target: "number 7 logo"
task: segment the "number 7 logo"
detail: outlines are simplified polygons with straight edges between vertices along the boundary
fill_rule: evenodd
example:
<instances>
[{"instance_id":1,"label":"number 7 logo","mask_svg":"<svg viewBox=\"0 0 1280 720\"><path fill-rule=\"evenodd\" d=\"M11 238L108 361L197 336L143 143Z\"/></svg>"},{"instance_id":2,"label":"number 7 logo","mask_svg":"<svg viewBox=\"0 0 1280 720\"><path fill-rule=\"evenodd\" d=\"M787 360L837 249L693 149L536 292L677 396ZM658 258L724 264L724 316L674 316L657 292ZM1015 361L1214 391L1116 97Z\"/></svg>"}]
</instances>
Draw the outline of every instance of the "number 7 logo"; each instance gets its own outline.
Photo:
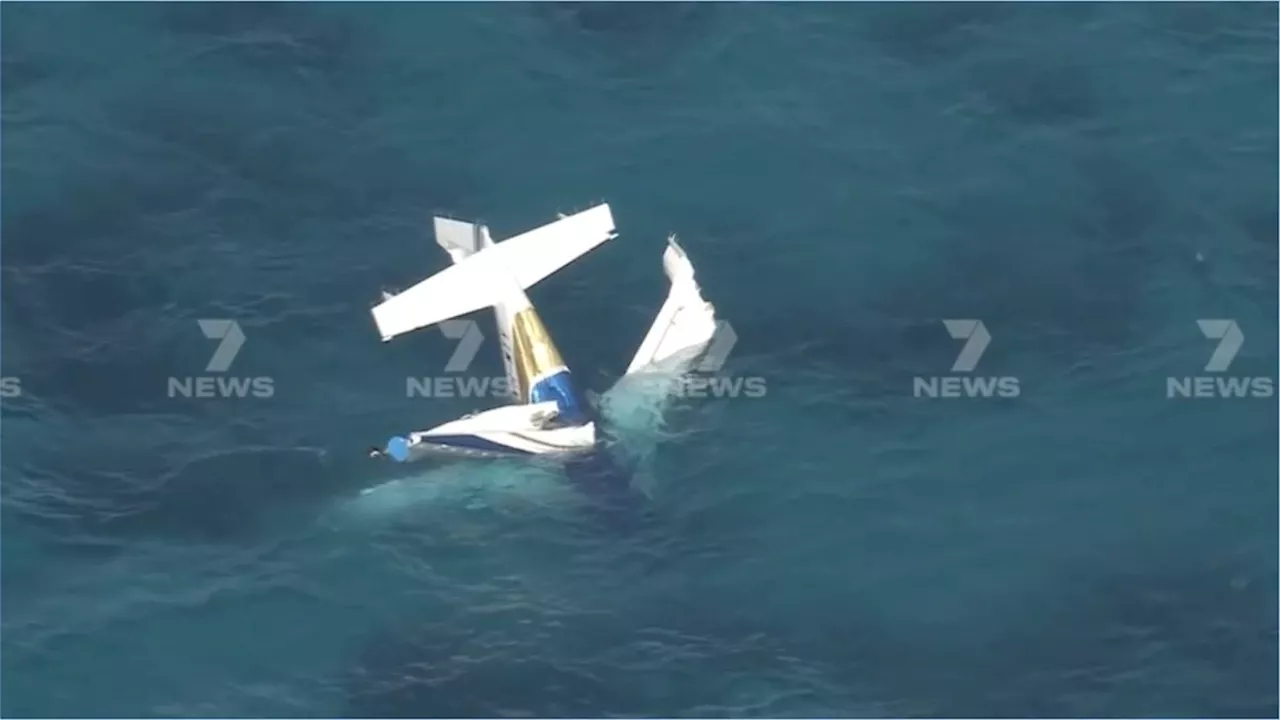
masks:
<instances>
[{"instance_id":1,"label":"number 7 logo","mask_svg":"<svg viewBox=\"0 0 1280 720\"><path fill-rule=\"evenodd\" d=\"M475 321L453 319L439 323L440 331L448 338L459 342L444 369L445 372L462 372L468 369L478 352L483 340L483 335Z\"/></svg>"}]
</instances>

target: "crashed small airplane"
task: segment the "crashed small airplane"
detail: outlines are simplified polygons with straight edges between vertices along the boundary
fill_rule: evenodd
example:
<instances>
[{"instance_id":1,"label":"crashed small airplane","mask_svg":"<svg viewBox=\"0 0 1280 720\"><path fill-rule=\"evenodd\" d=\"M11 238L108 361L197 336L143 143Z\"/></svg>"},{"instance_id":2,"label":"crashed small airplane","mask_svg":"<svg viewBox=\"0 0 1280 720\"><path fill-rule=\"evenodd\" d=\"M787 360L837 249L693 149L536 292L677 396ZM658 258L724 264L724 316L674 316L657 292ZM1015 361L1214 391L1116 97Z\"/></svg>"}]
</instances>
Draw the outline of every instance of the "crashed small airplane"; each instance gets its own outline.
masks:
<instances>
[{"instance_id":1,"label":"crashed small airplane","mask_svg":"<svg viewBox=\"0 0 1280 720\"><path fill-rule=\"evenodd\" d=\"M430 455L498 456L509 455L572 455L593 449L597 443L597 415L585 398L524 291L617 235L609 205L602 204L500 242L494 242L486 226L442 217L434 217L435 240L450 255L453 265L398 294L388 295L371 311L383 341L492 306L495 312L507 379L514 403L475 413L430 429L391 438L383 449L373 448L370 453L406 463ZM703 299L690 261L673 234L663 254L663 266L671 284L668 296L625 373L682 373L705 352L716 331L715 308Z\"/></svg>"}]
</instances>

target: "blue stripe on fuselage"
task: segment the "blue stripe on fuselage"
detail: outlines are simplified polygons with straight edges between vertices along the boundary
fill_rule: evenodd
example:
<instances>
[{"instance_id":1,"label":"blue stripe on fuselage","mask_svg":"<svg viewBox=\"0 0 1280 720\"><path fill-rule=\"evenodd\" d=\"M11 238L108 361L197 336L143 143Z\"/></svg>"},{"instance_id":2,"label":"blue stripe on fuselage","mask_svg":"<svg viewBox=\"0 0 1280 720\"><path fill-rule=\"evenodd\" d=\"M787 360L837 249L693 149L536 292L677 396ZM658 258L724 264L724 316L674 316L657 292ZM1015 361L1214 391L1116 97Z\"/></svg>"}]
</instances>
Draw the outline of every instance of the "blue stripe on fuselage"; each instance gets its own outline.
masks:
<instances>
[{"instance_id":1,"label":"blue stripe on fuselage","mask_svg":"<svg viewBox=\"0 0 1280 720\"><path fill-rule=\"evenodd\" d=\"M423 444L440 446L446 448L456 448L496 452L517 455L533 455L529 451L490 441L484 438L473 435L429 435L422 438Z\"/></svg>"},{"instance_id":2,"label":"blue stripe on fuselage","mask_svg":"<svg viewBox=\"0 0 1280 720\"><path fill-rule=\"evenodd\" d=\"M534 454L525 450L493 442L478 436L461 434L463 435L445 435L427 436L421 439L419 447L422 453L434 450L455 451L477 451L487 453L498 453L506 455L526 456ZM421 453L413 453L406 438L394 437L387 444L386 454L398 462L408 462L419 457Z\"/></svg>"}]
</instances>

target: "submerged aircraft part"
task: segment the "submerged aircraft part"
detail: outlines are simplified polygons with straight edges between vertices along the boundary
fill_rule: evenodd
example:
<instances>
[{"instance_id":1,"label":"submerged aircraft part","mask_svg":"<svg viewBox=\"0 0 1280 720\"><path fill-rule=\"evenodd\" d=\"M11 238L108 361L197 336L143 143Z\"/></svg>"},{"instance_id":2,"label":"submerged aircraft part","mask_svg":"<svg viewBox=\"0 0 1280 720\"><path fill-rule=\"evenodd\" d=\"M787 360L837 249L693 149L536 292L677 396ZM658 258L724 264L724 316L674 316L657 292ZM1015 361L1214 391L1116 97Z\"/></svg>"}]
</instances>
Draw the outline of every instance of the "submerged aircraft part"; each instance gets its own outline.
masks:
<instances>
[{"instance_id":1,"label":"submerged aircraft part","mask_svg":"<svg viewBox=\"0 0 1280 720\"><path fill-rule=\"evenodd\" d=\"M630 468L607 445L596 408L586 400L525 290L616 235L610 206L602 204L500 242L494 242L486 226L438 216L434 223L437 243L449 254L454 264L400 293L384 297L371 311L383 341L491 306L494 310L509 386L514 390L511 404L482 410L432 428L396 436L369 453L403 463L440 455L458 457L543 456L561 460L572 484L593 497L603 491L602 483L629 489ZM690 260L674 236L670 236L661 261L671 289L619 384L642 377L681 375L688 372L712 342L717 330L714 306L702 297ZM634 505L635 498L627 493L600 499L609 507ZM675 383L652 385L659 394L674 391Z\"/></svg>"}]
</instances>

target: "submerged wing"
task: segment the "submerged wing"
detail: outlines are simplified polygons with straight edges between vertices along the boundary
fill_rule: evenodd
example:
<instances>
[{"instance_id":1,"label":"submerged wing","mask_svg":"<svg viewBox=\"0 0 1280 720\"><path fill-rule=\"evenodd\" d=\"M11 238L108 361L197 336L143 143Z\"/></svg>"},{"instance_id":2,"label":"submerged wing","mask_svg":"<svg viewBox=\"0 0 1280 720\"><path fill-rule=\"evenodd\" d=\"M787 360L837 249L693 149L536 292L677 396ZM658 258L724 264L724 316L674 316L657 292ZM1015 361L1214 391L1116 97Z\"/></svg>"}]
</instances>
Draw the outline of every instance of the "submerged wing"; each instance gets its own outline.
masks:
<instances>
[{"instance_id":1,"label":"submerged wing","mask_svg":"<svg viewBox=\"0 0 1280 720\"><path fill-rule=\"evenodd\" d=\"M651 371L680 371L687 368L709 345L716 330L714 306L704 300L695 278L692 264L673 235L663 256L664 269L671 282L670 291L655 320L627 369L626 374Z\"/></svg>"}]
</instances>

